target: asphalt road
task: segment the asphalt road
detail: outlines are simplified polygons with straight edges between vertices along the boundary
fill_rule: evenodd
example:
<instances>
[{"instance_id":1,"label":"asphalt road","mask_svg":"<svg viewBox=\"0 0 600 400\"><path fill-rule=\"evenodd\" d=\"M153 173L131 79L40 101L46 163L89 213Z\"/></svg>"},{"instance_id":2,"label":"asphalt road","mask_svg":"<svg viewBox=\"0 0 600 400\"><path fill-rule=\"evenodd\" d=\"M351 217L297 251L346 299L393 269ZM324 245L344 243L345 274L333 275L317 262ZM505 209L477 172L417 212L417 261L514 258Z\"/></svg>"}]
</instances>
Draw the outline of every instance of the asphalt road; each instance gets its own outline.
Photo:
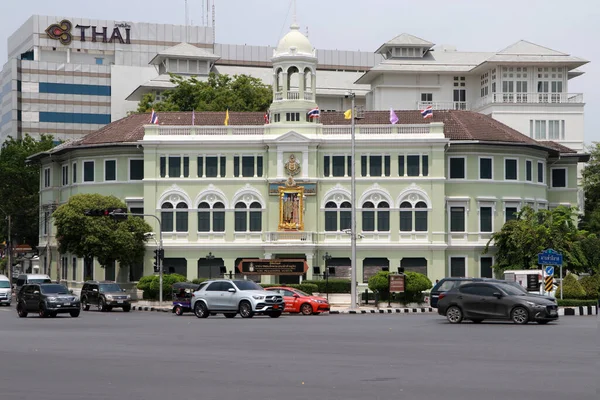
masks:
<instances>
[{"instance_id":1,"label":"asphalt road","mask_svg":"<svg viewBox=\"0 0 600 400\"><path fill-rule=\"evenodd\" d=\"M495 399L586 400L597 399L598 372L597 353L598 322L596 317L565 317L555 324L518 326L508 323L450 325L436 315L355 315L285 316L275 320L265 317L226 319L218 315L201 321L191 315L178 317L169 314L142 312L84 312L80 318L60 317L54 319L18 318L14 309L0 308L0 400L162 399L243 400L405 399L410 400Z\"/></svg>"}]
</instances>

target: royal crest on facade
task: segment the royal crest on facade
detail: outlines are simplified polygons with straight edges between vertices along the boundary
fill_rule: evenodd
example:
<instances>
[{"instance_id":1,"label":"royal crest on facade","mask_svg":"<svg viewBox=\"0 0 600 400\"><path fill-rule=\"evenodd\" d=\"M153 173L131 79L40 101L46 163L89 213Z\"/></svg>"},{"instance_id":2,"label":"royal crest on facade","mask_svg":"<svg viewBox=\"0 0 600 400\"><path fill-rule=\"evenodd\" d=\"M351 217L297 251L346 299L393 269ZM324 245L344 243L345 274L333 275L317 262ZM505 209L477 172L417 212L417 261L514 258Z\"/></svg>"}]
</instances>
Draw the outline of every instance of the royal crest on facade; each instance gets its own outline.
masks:
<instances>
[{"instance_id":1,"label":"royal crest on facade","mask_svg":"<svg viewBox=\"0 0 600 400\"><path fill-rule=\"evenodd\" d=\"M291 176L295 176L299 174L301 169L300 163L297 160L294 154L291 154L288 160L284 165L285 170L288 175Z\"/></svg>"}]
</instances>

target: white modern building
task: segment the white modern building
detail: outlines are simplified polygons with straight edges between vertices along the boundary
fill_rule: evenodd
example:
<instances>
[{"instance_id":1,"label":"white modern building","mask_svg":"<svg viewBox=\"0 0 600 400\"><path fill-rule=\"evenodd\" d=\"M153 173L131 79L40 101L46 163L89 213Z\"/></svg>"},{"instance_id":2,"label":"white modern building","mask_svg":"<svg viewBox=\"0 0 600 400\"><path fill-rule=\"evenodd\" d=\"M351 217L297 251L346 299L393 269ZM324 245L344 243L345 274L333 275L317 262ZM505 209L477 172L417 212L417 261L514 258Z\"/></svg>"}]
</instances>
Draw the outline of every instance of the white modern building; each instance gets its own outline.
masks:
<instances>
[{"instance_id":1,"label":"white modern building","mask_svg":"<svg viewBox=\"0 0 600 400\"><path fill-rule=\"evenodd\" d=\"M8 40L8 59L0 76L0 142L8 136L51 134L62 140L81 137L125 116L136 108L138 102L145 93L154 92L159 100L164 90L171 88L169 73L205 78L210 72L229 74L246 74L257 77L270 85L274 80L272 62L274 47L214 43L212 28L207 27L125 22L33 15ZM468 110L486 114L536 140L552 140L577 151L584 150L584 102L582 93L569 93L569 81L584 73L576 68L586 64L586 60L522 40L500 51L480 52L460 51L450 46L439 46L408 34L401 34L380 46L375 52L316 50L319 78L314 88L316 102L323 111L340 111L350 108L345 93L350 89L356 93L357 105L369 110L417 110L430 105L437 110ZM299 84L300 71L281 70L281 77L290 78L290 87L278 87L275 96L287 97L287 93L307 83Z\"/></svg>"}]
</instances>

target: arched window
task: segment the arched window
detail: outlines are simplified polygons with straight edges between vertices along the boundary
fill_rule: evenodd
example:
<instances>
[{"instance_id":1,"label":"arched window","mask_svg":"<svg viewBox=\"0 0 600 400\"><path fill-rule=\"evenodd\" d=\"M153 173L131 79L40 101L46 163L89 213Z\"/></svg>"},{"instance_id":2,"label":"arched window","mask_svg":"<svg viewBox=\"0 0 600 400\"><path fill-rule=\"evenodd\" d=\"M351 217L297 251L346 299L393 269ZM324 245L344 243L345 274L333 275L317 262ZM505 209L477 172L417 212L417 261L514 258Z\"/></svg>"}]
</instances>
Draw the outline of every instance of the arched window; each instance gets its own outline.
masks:
<instances>
[{"instance_id":1,"label":"arched window","mask_svg":"<svg viewBox=\"0 0 600 400\"><path fill-rule=\"evenodd\" d=\"M375 207L373 203L369 201L364 203L362 207L363 208L362 213L362 230L368 232L375 231L375 213L374 209Z\"/></svg>"},{"instance_id":2,"label":"arched window","mask_svg":"<svg viewBox=\"0 0 600 400\"><path fill-rule=\"evenodd\" d=\"M388 203L382 200L377 206L377 231L382 232L388 232L390 229L390 213L389 208L390 208Z\"/></svg>"},{"instance_id":3,"label":"arched window","mask_svg":"<svg viewBox=\"0 0 600 400\"><path fill-rule=\"evenodd\" d=\"M162 232L173 232L174 221L173 208L172 203L168 202L164 202L161 206L161 228Z\"/></svg>"},{"instance_id":4,"label":"arched window","mask_svg":"<svg viewBox=\"0 0 600 400\"><path fill-rule=\"evenodd\" d=\"M184 202L179 202L176 207L177 211L175 213L175 228L176 232L188 232L188 205Z\"/></svg>"},{"instance_id":5,"label":"arched window","mask_svg":"<svg viewBox=\"0 0 600 400\"><path fill-rule=\"evenodd\" d=\"M287 72L288 74L287 79L288 77L288 91L290 91L294 90L295 91L299 90L300 84L300 78L301 76L297 67L296 66L293 66L289 67Z\"/></svg>"},{"instance_id":6,"label":"arched window","mask_svg":"<svg viewBox=\"0 0 600 400\"><path fill-rule=\"evenodd\" d=\"M212 209L208 202L201 202L198 207L198 232L211 232L211 219L212 221L212 232L224 232L225 228L225 205L221 202L217 202L213 204Z\"/></svg>"},{"instance_id":7,"label":"arched window","mask_svg":"<svg viewBox=\"0 0 600 400\"><path fill-rule=\"evenodd\" d=\"M340 210L340 231L348 230L351 229L351 211L349 210L351 206L350 202L343 202L340 208L343 210Z\"/></svg>"},{"instance_id":8,"label":"arched window","mask_svg":"<svg viewBox=\"0 0 600 400\"><path fill-rule=\"evenodd\" d=\"M332 202L328 202L325 206L326 209L325 214L325 231L329 232L338 230L338 218L337 207L336 203Z\"/></svg>"},{"instance_id":9,"label":"arched window","mask_svg":"<svg viewBox=\"0 0 600 400\"><path fill-rule=\"evenodd\" d=\"M428 225L427 206L425 202L421 201L417 202L414 207L410 202L405 201L400 204L400 231L405 232L412 232L414 227L414 231L419 232L424 232L428 230Z\"/></svg>"},{"instance_id":10,"label":"arched window","mask_svg":"<svg viewBox=\"0 0 600 400\"><path fill-rule=\"evenodd\" d=\"M247 232L248 230L251 232L262 232L262 207L260 203L256 202L252 202L249 207L243 202L238 202L235 206L235 232Z\"/></svg>"},{"instance_id":11,"label":"arched window","mask_svg":"<svg viewBox=\"0 0 600 400\"><path fill-rule=\"evenodd\" d=\"M246 204L242 202L239 202L235 204L235 232L247 232L247 208Z\"/></svg>"}]
</instances>

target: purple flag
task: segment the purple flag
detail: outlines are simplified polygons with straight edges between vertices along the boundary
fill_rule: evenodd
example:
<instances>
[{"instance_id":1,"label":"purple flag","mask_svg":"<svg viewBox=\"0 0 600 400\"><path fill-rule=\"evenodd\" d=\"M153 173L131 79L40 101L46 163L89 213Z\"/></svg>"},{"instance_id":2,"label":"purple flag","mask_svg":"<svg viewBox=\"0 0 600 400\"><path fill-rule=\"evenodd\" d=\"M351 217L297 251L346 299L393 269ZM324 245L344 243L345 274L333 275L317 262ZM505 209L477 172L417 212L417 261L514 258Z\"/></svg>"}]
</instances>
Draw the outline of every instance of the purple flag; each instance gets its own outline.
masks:
<instances>
[{"instance_id":1,"label":"purple flag","mask_svg":"<svg viewBox=\"0 0 600 400\"><path fill-rule=\"evenodd\" d=\"M390 109L390 123L393 124L397 124L399 121L399 119L391 107Z\"/></svg>"}]
</instances>

